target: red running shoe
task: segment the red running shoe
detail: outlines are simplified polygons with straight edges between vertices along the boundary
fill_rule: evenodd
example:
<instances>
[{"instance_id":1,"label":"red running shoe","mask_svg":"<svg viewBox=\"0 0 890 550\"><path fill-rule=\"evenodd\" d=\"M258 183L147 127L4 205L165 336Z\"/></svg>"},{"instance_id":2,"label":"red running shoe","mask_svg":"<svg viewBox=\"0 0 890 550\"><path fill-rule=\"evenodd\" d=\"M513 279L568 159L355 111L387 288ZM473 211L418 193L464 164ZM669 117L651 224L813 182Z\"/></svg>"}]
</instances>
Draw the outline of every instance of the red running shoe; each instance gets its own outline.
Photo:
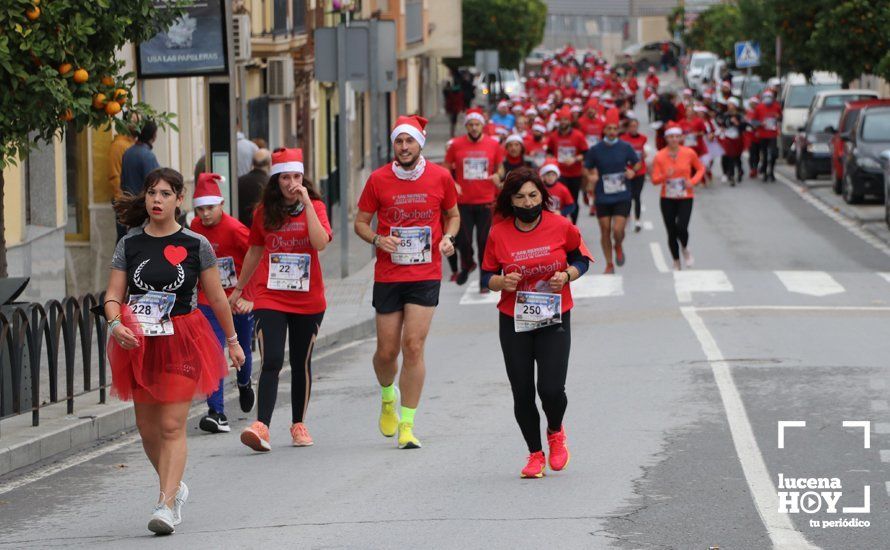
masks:
<instances>
[{"instance_id":1,"label":"red running shoe","mask_svg":"<svg viewBox=\"0 0 890 550\"><path fill-rule=\"evenodd\" d=\"M521 478L525 479L530 478L543 478L546 465L546 458L542 450L529 455L527 464L521 472Z\"/></svg>"},{"instance_id":2,"label":"red running shoe","mask_svg":"<svg viewBox=\"0 0 890 550\"><path fill-rule=\"evenodd\" d=\"M615 246L616 260L616 264L620 267L624 265L625 261L625 257L622 246Z\"/></svg>"},{"instance_id":3,"label":"red running shoe","mask_svg":"<svg viewBox=\"0 0 890 550\"><path fill-rule=\"evenodd\" d=\"M551 470L556 471L563 470L569 462L570 458L570 454L566 446L566 436L564 426L562 426L559 432L553 433L548 432L547 436L550 454L549 462Z\"/></svg>"}]
</instances>

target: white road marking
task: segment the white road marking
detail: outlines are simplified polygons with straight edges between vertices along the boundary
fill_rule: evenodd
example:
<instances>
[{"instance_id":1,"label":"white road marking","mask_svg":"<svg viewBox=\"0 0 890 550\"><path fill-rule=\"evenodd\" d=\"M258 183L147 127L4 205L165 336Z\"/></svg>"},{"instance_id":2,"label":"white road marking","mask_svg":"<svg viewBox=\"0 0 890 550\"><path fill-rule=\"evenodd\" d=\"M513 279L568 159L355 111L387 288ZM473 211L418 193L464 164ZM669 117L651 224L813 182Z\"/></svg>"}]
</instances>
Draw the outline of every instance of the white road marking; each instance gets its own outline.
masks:
<instances>
[{"instance_id":1,"label":"white road marking","mask_svg":"<svg viewBox=\"0 0 890 550\"><path fill-rule=\"evenodd\" d=\"M887 400L871 400L870 405L872 410L877 412L881 412L886 411L889 409Z\"/></svg>"},{"instance_id":2,"label":"white road marking","mask_svg":"<svg viewBox=\"0 0 890 550\"><path fill-rule=\"evenodd\" d=\"M863 431L863 448L868 449L870 448L870 429L871 421L855 420L845 420L841 423L843 427L850 427L861 428Z\"/></svg>"},{"instance_id":3,"label":"white road marking","mask_svg":"<svg viewBox=\"0 0 890 550\"><path fill-rule=\"evenodd\" d=\"M858 224L825 204L810 193L801 189L801 188L779 172L775 172L777 177L786 187L788 187L806 201L850 232L880 251L886 255L890 256L890 247L879 238L865 230Z\"/></svg>"},{"instance_id":4,"label":"white road marking","mask_svg":"<svg viewBox=\"0 0 890 550\"><path fill-rule=\"evenodd\" d=\"M650 249L656 269L661 273L668 273L669 269L665 260L660 244L656 242L650 242Z\"/></svg>"},{"instance_id":5,"label":"white road marking","mask_svg":"<svg viewBox=\"0 0 890 550\"><path fill-rule=\"evenodd\" d=\"M844 287L837 282L832 276L825 272L821 271L774 271L775 274L786 288L790 292L818 297L822 297L845 292Z\"/></svg>"},{"instance_id":6,"label":"white road marking","mask_svg":"<svg viewBox=\"0 0 890 550\"><path fill-rule=\"evenodd\" d=\"M779 513L776 504L777 494L759 447L742 400L731 374L730 368L714 338L695 308L686 306L680 309L699 342L711 367L726 414L731 434L745 477L761 519L775 548L813 549L817 547L810 544L801 533L796 530L788 515Z\"/></svg>"},{"instance_id":7,"label":"white road marking","mask_svg":"<svg viewBox=\"0 0 890 550\"><path fill-rule=\"evenodd\" d=\"M879 452L881 461L887 463L885 462L890 462L890 450L880 450Z\"/></svg>"},{"instance_id":8,"label":"white road marking","mask_svg":"<svg viewBox=\"0 0 890 550\"><path fill-rule=\"evenodd\" d=\"M653 231L654 229L654 224L650 221L644 221L642 225L643 225L643 229L647 231Z\"/></svg>"},{"instance_id":9,"label":"white road marking","mask_svg":"<svg viewBox=\"0 0 890 550\"><path fill-rule=\"evenodd\" d=\"M762 305L747 305L745 306L713 306L697 307L696 310L700 312L739 311L823 311L852 312L890 312L890 307L886 306L784 306ZM883 380L872 380L876 384L880 384L879 390L883 388Z\"/></svg>"},{"instance_id":10,"label":"white road marking","mask_svg":"<svg viewBox=\"0 0 890 550\"><path fill-rule=\"evenodd\" d=\"M733 287L723 270L689 270L687 271L674 271L674 277L675 289L678 299L681 303L691 301L691 296L693 292L706 292L710 293L719 292L733 292Z\"/></svg>"},{"instance_id":11,"label":"white road marking","mask_svg":"<svg viewBox=\"0 0 890 550\"><path fill-rule=\"evenodd\" d=\"M500 292L490 292L482 295L479 290L480 279L478 278L468 280L466 284L467 288L461 298L459 304L464 305L497 304L500 298Z\"/></svg>"},{"instance_id":12,"label":"white road marking","mask_svg":"<svg viewBox=\"0 0 890 550\"><path fill-rule=\"evenodd\" d=\"M884 272L882 272L877 274L888 282L890 282L890 273Z\"/></svg>"},{"instance_id":13,"label":"white road marking","mask_svg":"<svg viewBox=\"0 0 890 550\"><path fill-rule=\"evenodd\" d=\"M885 482L885 489L889 497L890 495L890 481L886 481L888 482Z\"/></svg>"},{"instance_id":14,"label":"white road marking","mask_svg":"<svg viewBox=\"0 0 890 550\"><path fill-rule=\"evenodd\" d=\"M70 456L58 462L36 470L28 474L11 480L0 485L0 495L7 493L29 484L43 479L99 457L118 450L139 441L140 437L137 432L107 444L103 444L92 450ZM313 356L313 360L318 361L326 357L372 340L372 337L349 342ZM192 420L207 413L206 402L202 400L193 404L188 419ZM225 393L225 400L233 399L238 393L237 386ZM287 366L282 371L287 371L291 367Z\"/></svg>"},{"instance_id":15,"label":"white road marking","mask_svg":"<svg viewBox=\"0 0 890 550\"><path fill-rule=\"evenodd\" d=\"M873 390L882 390L886 388L886 383L884 379L871 378L873 379L869 379L869 388Z\"/></svg>"},{"instance_id":16,"label":"white road marking","mask_svg":"<svg viewBox=\"0 0 890 550\"><path fill-rule=\"evenodd\" d=\"M623 282L622 276L618 275L594 275L586 274L579 279L571 283L571 290L573 299L595 298L620 296L624 295Z\"/></svg>"}]
</instances>

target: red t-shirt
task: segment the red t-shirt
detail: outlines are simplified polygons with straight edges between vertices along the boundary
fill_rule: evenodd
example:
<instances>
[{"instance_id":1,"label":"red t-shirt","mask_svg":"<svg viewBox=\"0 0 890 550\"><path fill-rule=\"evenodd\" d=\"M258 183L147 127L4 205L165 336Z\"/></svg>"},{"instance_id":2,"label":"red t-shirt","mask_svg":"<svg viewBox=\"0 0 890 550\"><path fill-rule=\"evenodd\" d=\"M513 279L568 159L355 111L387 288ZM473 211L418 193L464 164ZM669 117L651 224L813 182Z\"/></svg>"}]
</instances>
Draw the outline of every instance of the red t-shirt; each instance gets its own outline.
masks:
<instances>
[{"instance_id":1,"label":"red t-shirt","mask_svg":"<svg viewBox=\"0 0 890 550\"><path fill-rule=\"evenodd\" d=\"M699 156L704 155L707 151L704 141L703 135L707 130L705 123L701 118L696 117L692 119L685 119L678 124L684 132L683 141L683 145L694 149ZM692 134L698 134L697 136Z\"/></svg>"},{"instance_id":2,"label":"red t-shirt","mask_svg":"<svg viewBox=\"0 0 890 550\"><path fill-rule=\"evenodd\" d=\"M512 217L506 219L496 225L491 229L485 249L483 269L487 271L507 274L515 271L524 275L516 290L534 292L550 292L549 279L557 272L567 269L567 253L579 249L584 256L593 261L592 256L584 243L579 230L570 220L559 215L544 210L540 224L530 231L524 233L516 228ZM514 313L516 293L503 291L497 308L502 312L512 317ZM562 313L574 307L569 283L562 288Z\"/></svg>"},{"instance_id":3,"label":"red t-shirt","mask_svg":"<svg viewBox=\"0 0 890 550\"><path fill-rule=\"evenodd\" d=\"M628 133L624 133L620 135L620 139L630 144L641 160L641 166L640 170L636 172L635 176L641 176L646 174L647 168L645 161L645 152L644 147L647 141L647 136L638 133L635 137Z\"/></svg>"},{"instance_id":4,"label":"red t-shirt","mask_svg":"<svg viewBox=\"0 0 890 550\"><path fill-rule=\"evenodd\" d=\"M310 244L307 217L305 210L296 216L290 216L279 229L269 232L264 227L264 207L261 203L255 211L249 239L250 246L264 246L264 252L257 269L252 278L255 289L254 309L269 309L288 313L307 314L315 314L323 312L326 308L326 304L322 271L317 252ZM308 281L300 280L303 285L308 284L309 291L268 289L269 269L272 254L308 254L310 262ZM311 204L328 236L332 237L332 231L328 220L324 203L319 200L312 200Z\"/></svg>"},{"instance_id":5,"label":"red t-shirt","mask_svg":"<svg viewBox=\"0 0 890 550\"><path fill-rule=\"evenodd\" d=\"M574 198L571 193L565 185L558 181L554 185L550 186L548 184L547 188L550 195L550 203L547 205L549 210L557 214L561 214L561 208L575 204Z\"/></svg>"},{"instance_id":6,"label":"red t-shirt","mask_svg":"<svg viewBox=\"0 0 890 550\"><path fill-rule=\"evenodd\" d=\"M211 227L204 226L200 218L196 217L191 222L190 229L195 232L207 238L214 250L220 270L220 276L226 295L230 295L237 283L237 278L241 272L243 260L249 248L249 240L250 230L237 219L223 212L220 222L216 225ZM204 305L210 305L202 289L199 288L198 303ZM249 284L244 290L242 296L248 300L252 299L252 288ZM231 272L231 276L227 276L232 264L234 268ZM226 258L232 258L231 263Z\"/></svg>"},{"instance_id":7,"label":"red t-shirt","mask_svg":"<svg viewBox=\"0 0 890 550\"><path fill-rule=\"evenodd\" d=\"M546 136L540 142L534 139L533 135L528 135L524 141L524 145L527 159L531 161L536 168L540 168L546 160Z\"/></svg>"},{"instance_id":8,"label":"red t-shirt","mask_svg":"<svg viewBox=\"0 0 890 550\"><path fill-rule=\"evenodd\" d=\"M483 136L478 142L471 141L467 135L455 138L446 152L445 162L453 165L457 182L462 188L457 200L461 204L489 204L494 202L498 190L490 178L496 172L503 161L504 152L497 141Z\"/></svg>"},{"instance_id":9,"label":"red t-shirt","mask_svg":"<svg viewBox=\"0 0 890 550\"><path fill-rule=\"evenodd\" d=\"M578 126L580 130L585 136L588 147L592 147L602 139L604 126L605 126L603 119L598 116L591 118L585 114L578 119Z\"/></svg>"},{"instance_id":10,"label":"red t-shirt","mask_svg":"<svg viewBox=\"0 0 890 550\"><path fill-rule=\"evenodd\" d=\"M424 173L415 181L401 180L393 172L390 163L372 172L363 190L357 207L364 212L377 214L378 222L377 235L389 236L392 228L421 227L430 227L430 240L422 247L429 250L429 256L423 251L423 263L395 263L391 254L380 249L376 251L375 282L406 282L440 280L442 275L441 256L438 246L443 234L442 213L458 204L455 184L447 169L427 161Z\"/></svg>"},{"instance_id":11,"label":"red t-shirt","mask_svg":"<svg viewBox=\"0 0 890 550\"><path fill-rule=\"evenodd\" d=\"M778 137L779 123L782 110L780 103L775 102L770 105L766 105L762 102L755 107L753 120L760 122L760 126L756 130L756 135L758 139L768 139Z\"/></svg>"},{"instance_id":12,"label":"red t-shirt","mask_svg":"<svg viewBox=\"0 0 890 550\"><path fill-rule=\"evenodd\" d=\"M564 135L557 130L551 133L547 143L547 147L550 154L556 157L558 162L558 166L562 177L574 178L582 176L583 170L583 160L576 161L572 164L566 164L563 162L565 158L572 157L583 154L588 148L587 142L585 136L578 129L572 129L568 134Z\"/></svg>"}]
</instances>

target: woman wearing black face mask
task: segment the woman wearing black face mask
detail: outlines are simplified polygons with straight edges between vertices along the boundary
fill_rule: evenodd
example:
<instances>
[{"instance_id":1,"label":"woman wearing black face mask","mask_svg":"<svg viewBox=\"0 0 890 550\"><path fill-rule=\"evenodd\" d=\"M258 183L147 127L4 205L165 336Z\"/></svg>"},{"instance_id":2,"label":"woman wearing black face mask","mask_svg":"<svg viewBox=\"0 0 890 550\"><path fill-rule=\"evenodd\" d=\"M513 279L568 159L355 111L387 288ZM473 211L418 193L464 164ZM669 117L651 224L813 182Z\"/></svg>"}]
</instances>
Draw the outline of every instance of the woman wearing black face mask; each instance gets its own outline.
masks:
<instances>
[{"instance_id":1,"label":"woman wearing black face mask","mask_svg":"<svg viewBox=\"0 0 890 550\"><path fill-rule=\"evenodd\" d=\"M587 271L592 257L581 237L579 229L569 219L542 208L549 201L549 193L536 171L529 168L519 168L510 172L494 207L503 220L490 230L483 261L482 284L494 291L500 291L500 340L514 399L514 413L530 453L526 467L521 472L522 478L538 478L543 476L546 463L541 441L540 418L535 401L535 363L538 367L537 389L547 421L551 470L562 470L569 461L565 430L562 423L567 403L565 386L570 346L570 313L573 303L569 284Z\"/></svg>"}]
</instances>

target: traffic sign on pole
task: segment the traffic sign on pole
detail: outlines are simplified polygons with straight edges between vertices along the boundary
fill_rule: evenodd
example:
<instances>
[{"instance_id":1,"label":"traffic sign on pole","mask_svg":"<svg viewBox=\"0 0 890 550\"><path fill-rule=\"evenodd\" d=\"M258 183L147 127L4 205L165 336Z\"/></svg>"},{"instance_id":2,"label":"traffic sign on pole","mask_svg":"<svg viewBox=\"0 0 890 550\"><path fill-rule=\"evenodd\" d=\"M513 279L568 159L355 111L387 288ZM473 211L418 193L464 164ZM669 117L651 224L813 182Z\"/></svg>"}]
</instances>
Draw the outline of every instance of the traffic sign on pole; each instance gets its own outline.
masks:
<instances>
[{"instance_id":1,"label":"traffic sign on pole","mask_svg":"<svg viewBox=\"0 0 890 550\"><path fill-rule=\"evenodd\" d=\"M760 58L761 52L759 43L755 41L744 41L735 43L735 64L737 68L746 68L755 67L760 65Z\"/></svg>"}]
</instances>

